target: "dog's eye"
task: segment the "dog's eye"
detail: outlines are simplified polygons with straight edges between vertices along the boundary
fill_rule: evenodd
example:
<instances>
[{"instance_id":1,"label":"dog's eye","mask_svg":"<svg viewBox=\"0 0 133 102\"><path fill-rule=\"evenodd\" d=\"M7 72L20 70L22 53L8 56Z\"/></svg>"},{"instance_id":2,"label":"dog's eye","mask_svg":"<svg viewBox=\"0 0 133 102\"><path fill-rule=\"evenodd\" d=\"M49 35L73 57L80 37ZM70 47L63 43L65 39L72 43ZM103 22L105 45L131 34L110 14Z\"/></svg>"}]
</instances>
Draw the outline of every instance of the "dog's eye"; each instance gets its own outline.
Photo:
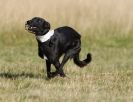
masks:
<instances>
[{"instance_id":1,"label":"dog's eye","mask_svg":"<svg viewBox=\"0 0 133 102\"><path fill-rule=\"evenodd\" d=\"M41 23L41 20L37 21L40 23Z\"/></svg>"}]
</instances>

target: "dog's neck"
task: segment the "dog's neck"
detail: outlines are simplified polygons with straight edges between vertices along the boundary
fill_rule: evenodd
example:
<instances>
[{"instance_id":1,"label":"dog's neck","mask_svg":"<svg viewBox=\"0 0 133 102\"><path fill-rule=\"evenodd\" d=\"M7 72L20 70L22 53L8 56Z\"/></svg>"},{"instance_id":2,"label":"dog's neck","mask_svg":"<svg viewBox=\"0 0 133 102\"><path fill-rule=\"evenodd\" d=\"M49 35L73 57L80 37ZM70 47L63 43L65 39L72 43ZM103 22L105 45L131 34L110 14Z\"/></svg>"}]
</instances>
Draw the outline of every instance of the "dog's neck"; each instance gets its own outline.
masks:
<instances>
[{"instance_id":1,"label":"dog's neck","mask_svg":"<svg viewBox=\"0 0 133 102\"><path fill-rule=\"evenodd\" d=\"M37 40L38 40L43 43L44 42L48 41L54 33L54 30L51 30L44 35L40 36L36 36Z\"/></svg>"}]
</instances>

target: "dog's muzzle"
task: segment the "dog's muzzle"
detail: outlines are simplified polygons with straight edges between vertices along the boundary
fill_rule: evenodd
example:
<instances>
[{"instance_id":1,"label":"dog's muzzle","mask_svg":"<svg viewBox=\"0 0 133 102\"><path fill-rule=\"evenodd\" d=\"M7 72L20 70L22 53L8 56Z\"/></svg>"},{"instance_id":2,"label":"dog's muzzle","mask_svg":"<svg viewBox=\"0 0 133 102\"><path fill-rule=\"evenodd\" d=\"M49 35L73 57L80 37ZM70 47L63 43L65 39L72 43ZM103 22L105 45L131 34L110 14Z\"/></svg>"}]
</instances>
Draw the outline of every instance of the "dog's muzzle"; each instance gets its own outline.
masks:
<instances>
[{"instance_id":1,"label":"dog's muzzle","mask_svg":"<svg viewBox=\"0 0 133 102\"><path fill-rule=\"evenodd\" d=\"M35 33L34 30L38 27L33 27L28 24L27 25L27 21L25 25L25 30L26 30L31 33Z\"/></svg>"}]
</instances>

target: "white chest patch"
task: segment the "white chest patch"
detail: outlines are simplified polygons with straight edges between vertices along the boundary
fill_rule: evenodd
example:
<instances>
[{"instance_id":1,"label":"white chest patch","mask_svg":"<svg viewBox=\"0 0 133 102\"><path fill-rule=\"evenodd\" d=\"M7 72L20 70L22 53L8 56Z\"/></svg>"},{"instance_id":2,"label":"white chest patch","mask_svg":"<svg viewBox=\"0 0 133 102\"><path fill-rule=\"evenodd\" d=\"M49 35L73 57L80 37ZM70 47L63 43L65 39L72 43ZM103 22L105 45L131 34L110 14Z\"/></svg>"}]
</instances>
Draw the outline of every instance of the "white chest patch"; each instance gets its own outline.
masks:
<instances>
[{"instance_id":1,"label":"white chest patch","mask_svg":"<svg viewBox=\"0 0 133 102\"><path fill-rule=\"evenodd\" d=\"M50 30L49 32L44 35L40 36L36 36L37 39L41 42L45 42L50 39L53 34L54 36L54 30Z\"/></svg>"},{"instance_id":2,"label":"white chest patch","mask_svg":"<svg viewBox=\"0 0 133 102\"><path fill-rule=\"evenodd\" d=\"M43 55L45 60L48 60L48 58L44 55Z\"/></svg>"}]
</instances>

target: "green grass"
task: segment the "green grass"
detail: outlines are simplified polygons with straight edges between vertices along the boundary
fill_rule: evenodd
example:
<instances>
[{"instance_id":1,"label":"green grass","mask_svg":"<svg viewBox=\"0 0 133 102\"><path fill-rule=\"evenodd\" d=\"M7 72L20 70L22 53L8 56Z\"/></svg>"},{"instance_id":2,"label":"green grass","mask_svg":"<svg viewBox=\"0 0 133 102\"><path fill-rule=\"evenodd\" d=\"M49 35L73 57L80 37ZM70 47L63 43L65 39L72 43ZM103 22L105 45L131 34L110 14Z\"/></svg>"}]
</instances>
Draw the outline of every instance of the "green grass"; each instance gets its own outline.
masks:
<instances>
[{"instance_id":1,"label":"green grass","mask_svg":"<svg viewBox=\"0 0 133 102\"><path fill-rule=\"evenodd\" d=\"M53 2L53 0L20 0L18 3L18 0L1 0L0 4L1 10L0 21L0 102L133 102L133 29L133 5L133 0L57 0ZM81 69L75 65L71 59L65 66L64 70L68 78L63 78L57 77L53 79L48 80L46 76L46 72L45 61L40 59L37 54L37 44L33 34L31 34L24 30L24 25L26 20L30 19L35 16L39 16L44 18L50 22L52 29L62 26L66 25L70 26L74 28L81 34L82 38L82 48L80 56L83 60L89 51L92 55L92 61L89 65L82 69ZM56 70L55 69L52 65L52 70Z\"/></svg>"},{"instance_id":2,"label":"green grass","mask_svg":"<svg viewBox=\"0 0 133 102\"><path fill-rule=\"evenodd\" d=\"M109 34L109 36L104 35L104 33L99 35L94 33L94 35L91 34L91 32L82 32L89 35L82 35L82 44L81 59L85 59L84 58L88 52L91 52L93 60L92 60L91 64L83 69L81 69L74 65L72 60L67 63L64 68L65 72L68 77L66 78L61 78L59 77L49 80L46 77L46 69L44 66L44 61L40 59L37 55L37 45L33 35L26 32L24 30L16 29L17 31L10 32L12 31L7 32L7 34L11 33L9 40L4 40L8 38L8 37L5 33L1 33L0 58L0 100L2 102L57 102L132 102L133 100L133 62L132 58L133 52L133 47L132 49L133 42L133 38L131 34L127 34L126 37L122 36L118 36L123 34L113 35ZM13 37L15 33L16 38ZM54 66L53 69L54 71Z\"/></svg>"}]
</instances>

